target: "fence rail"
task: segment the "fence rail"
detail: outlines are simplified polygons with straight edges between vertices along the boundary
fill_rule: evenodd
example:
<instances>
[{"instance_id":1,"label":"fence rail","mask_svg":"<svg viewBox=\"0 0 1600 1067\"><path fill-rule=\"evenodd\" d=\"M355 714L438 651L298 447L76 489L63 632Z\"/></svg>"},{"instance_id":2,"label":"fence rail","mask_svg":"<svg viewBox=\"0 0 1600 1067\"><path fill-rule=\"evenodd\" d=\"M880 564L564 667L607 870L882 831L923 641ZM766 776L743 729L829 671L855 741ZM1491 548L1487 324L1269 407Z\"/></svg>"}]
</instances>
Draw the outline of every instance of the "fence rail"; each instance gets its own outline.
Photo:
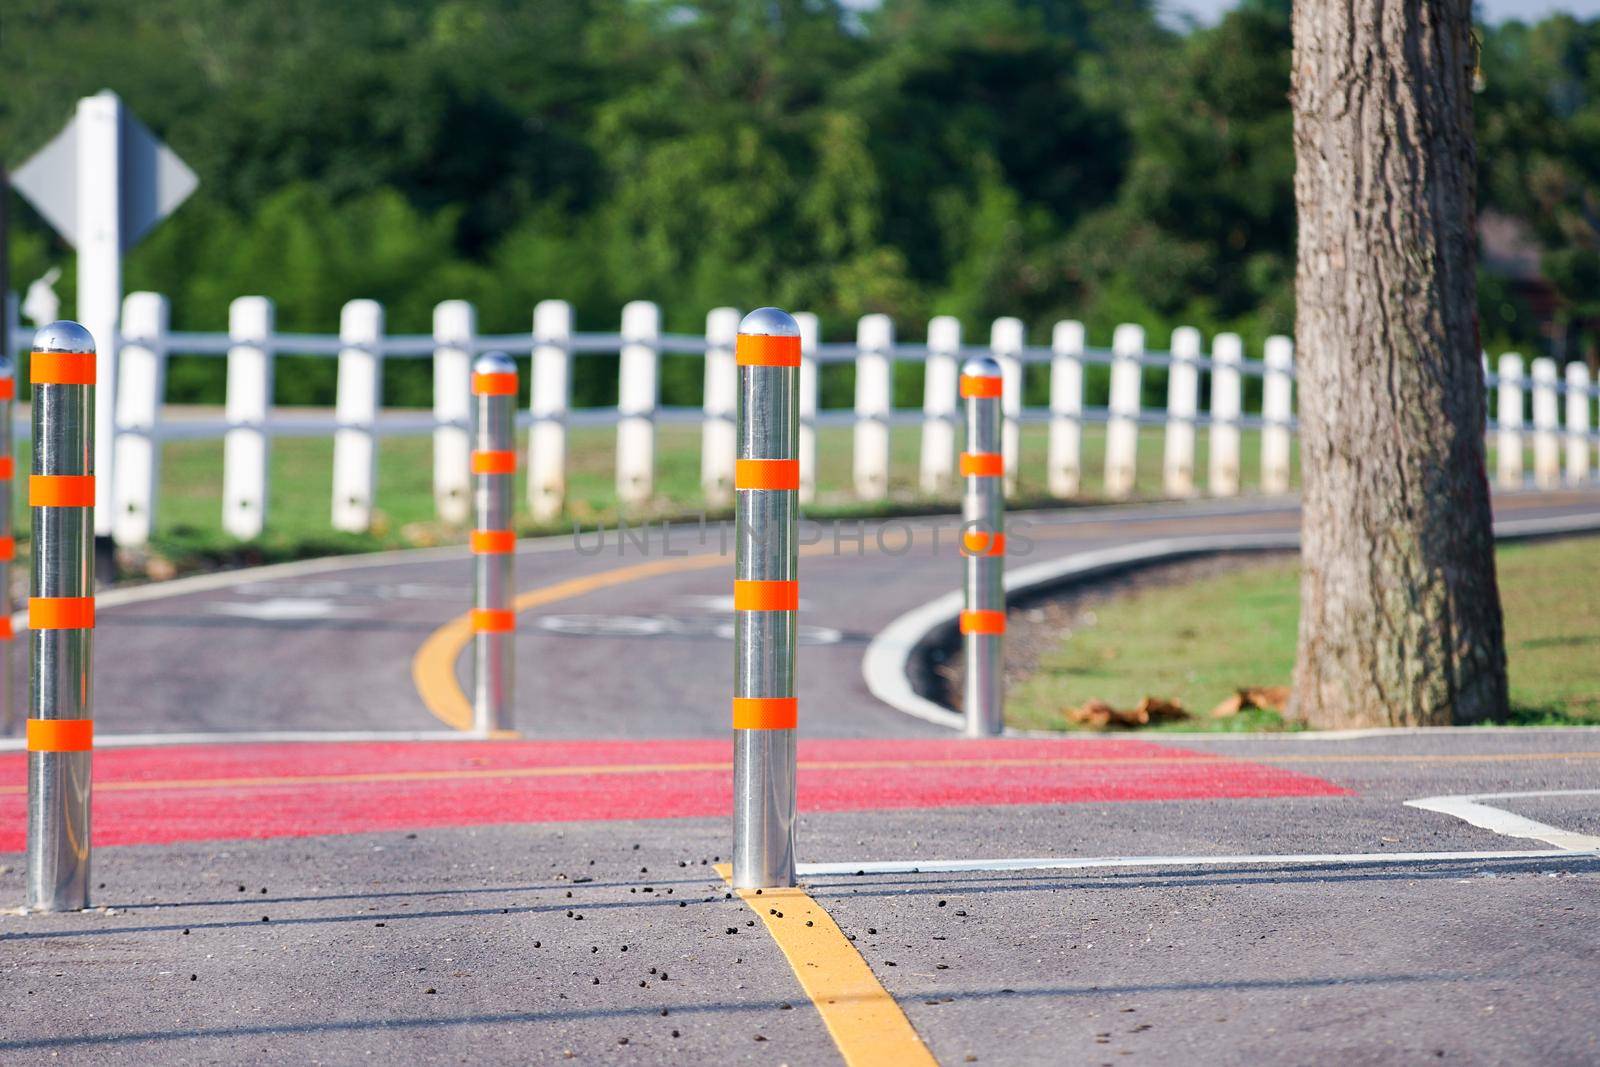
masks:
<instances>
[{"instance_id":1,"label":"fence rail","mask_svg":"<svg viewBox=\"0 0 1600 1067\"><path fill-rule=\"evenodd\" d=\"M575 333L570 305L551 299L534 308L534 329L522 334L479 334L472 305L450 300L436 306L432 335L385 333L383 307L370 300L352 301L343 308L338 335L276 332L272 301L260 296L234 300L227 333L172 331L167 298L142 291L125 298L117 357L115 436L110 453L114 537L120 545L144 544L155 527L162 442L221 438L225 443L220 524L233 537L259 537L268 521L268 461L273 437L331 436L334 440L332 527L360 533L372 525L380 437L433 435L435 511L445 523L465 524L470 512L470 364L487 350L530 357L532 366L516 421L528 434L526 506L536 521L553 521L564 509L568 427L617 426L616 492L623 506L643 504L654 494L656 425L701 424L701 488L708 506L728 506L732 499L736 309L712 309L704 335L664 333L656 305L641 300L625 307L619 332ZM1288 337L1269 337L1259 360L1247 358L1237 334L1217 334L1207 354L1199 330L1175 329L1168 351L1148 349L1141 326L1119 325L1110 348L1089 347L1082 323L1058 322L1047 345L1029 345L1020 319L997 319L986 344L963 343L959 321L945 316L929 321L926 343L903 343L886 315L864 316L854 342L821 342L816 317L801 313L801 501L815 500L818 427L853 427L851 477L854 494L867 503L888 498L891 427L921 427L918 487L923 494L949 497L956 489L957 366L972 356L994 356L1003 369L1005 492L1015 493L1022 425L1048 425L1047 484L1049 495L1067 500L1083 493L1083 427L1105 426L1104 494L1115 499L1133 494L1142 430L1161 430L1161 486L1168 497L1229 496L1242 492L1242 430L1260 430L1260 492L1285 493L1291 487L1295 420L1293 343ZM1588 482L1599 467L1595 411L1600 389L1581 363L1560 372L1554 361L1507 353L1483 369L1495 411L1486 430L1496 451L1496 483L1517 488L1529 482L1524 446L1532 445L1531 483L1540 488ZM174 417L165 401L167 361L174 355L219 357L227 361L224 414L219 418ZM337 360L336 402L332 413L290 412L272 407L274 361L280 356L317 356ZM384 411L381 364L388 359L433 360L432 411ZM597 354L620 356L617 406L574 408L571 403L572 359ZM661 405L659 383L662 356L698 356L705 363L699 407ZM852 408L821 409L819 369L837 363L856 367ZM925 368L921 408L894 408L893 380L898 362ZM1031 365L1048 368L1048 404L1024 407L1024 370ZM1104 406L1086 404L1085 367L1109 367L1109 395ZM1165 377L1165 406L1145 407L1146 371ZM1261 380L1259 409L1246 412L1244 379ZM1196 471L1198 433L1207 434L1208 468ZM24 351L32 333L12 322L13 349Z\"/></svg>"}]
</instances>

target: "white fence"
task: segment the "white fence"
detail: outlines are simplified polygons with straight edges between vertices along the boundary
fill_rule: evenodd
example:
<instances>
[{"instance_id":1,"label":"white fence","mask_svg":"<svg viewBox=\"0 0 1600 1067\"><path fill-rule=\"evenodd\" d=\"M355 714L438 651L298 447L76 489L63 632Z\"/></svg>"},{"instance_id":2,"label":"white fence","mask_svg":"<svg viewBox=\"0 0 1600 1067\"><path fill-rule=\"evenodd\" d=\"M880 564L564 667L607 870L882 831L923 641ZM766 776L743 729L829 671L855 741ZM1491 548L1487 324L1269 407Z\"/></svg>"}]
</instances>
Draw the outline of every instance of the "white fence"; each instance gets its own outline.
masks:
<instances>
[{"instance_id":1,"label":"white fence","mask_svg":"<svg viewBox=\"0 0 1600 1067\"><path fill-rule=\"evenodd\" d=\"M164 296L134 292L124 300L112 458L114 538L124 546L147 542L155 523L162 441L221 438L225 441L220 517L224 530L242 540L260 535L268 518L270 439L275 436L333 436L332 527L361 532L372 524L380 436L433 435L435 508L442 521L463 525L470 513L468 420L472 355L489 349L530 356L532 369L519 425L528 429L527 508L537 522L559 517L565 498L567 429L576 425L616 425L616 493L624 506L645 503L654 493L655 427L662 422L701 423L701 488L708 506L727 506L732 499L736 378L733 348L741 313L729 307L709 312L704 336L662 333L658 307L642 300L624 307L619 333L574 333L571 305L552 299L535 307L531 334L479 335L472 305L452 300L436 306L432 335L386 335L382 306L364 299L344 305L338 335L278 334L270 299L244 296L231 303L228 333L173 332ZM1141 326L1118 326L1110 350L1090 347L1079 322L1056 323L1049 346L1029 346L1022 321L1005 317L992 323L987 345L962 344L960 322L947 316L929 321L926 343L900 344L886 315L861 318L854 343L821 343L816 316L801 313L801 497L807 503L816 495L817 426L853 424L852 485L865 502L888 497L891 426L921 426L919 490L934 496L955 491L954 454L960 437L957 380L960 360L982 351L1002 363L1006 487L1015 492L1023 422L1048 424L1046 484L1050 495L1067 500L1083 492L1083 426L1105 425L1103 494L1116 499L1133 494L1142 431L1162 434L1162 491L1174 498L1194 497L1203 486L1196 464L1198 431L1209 437L1203 491L1215 497L1241 493L1242 430L1260 429L1260 491L1274 495L1290 490L1294 420L1293 341L1269 337L1260 361L1247 359L1239 335L1217 334L1207 357L1199 330L1175 329L1168 351L1149 350ZM1591 478L1597 389L1583 364L1570 364L1560 380L1553 360L1535 359L1525 377L1521 356L1507 353L1485 379L1498 398L1490 438L1497 447L1497 481L1506 488L1524 485L1525 402L1531 395L1533 482L1541 488ZM226 358L226 407L221 418L163 419L167 359L176 353ZM290 354L337 359L336 406L331 416L272 408L275 356ZM384 412L380 387L384 359L432 359L433 411ZM620 355L617 407L574 409L571 404L572 359L592 354ZM659 403L659 362L663 355L701 356L704 364L701 407L666 407ZM819 365L843 361L856 365L853 410L819 408ZM924 396L920 412L892 407L896 363L924 364ZM1048 408L1023 407L1024 367L1048 367ZM1105 408L1085 405L1085 368L1109 364L1109 398ZM1165 408L1142 409L1143 375L1152 368L1166 371ZM1245 377L1262 378L1260 411L1245 412ZM1209 375L1208 408L1201 411L1201 375ZM14 349L22 350L30 334L14 327Z\"/></svg>"}]
</instances>

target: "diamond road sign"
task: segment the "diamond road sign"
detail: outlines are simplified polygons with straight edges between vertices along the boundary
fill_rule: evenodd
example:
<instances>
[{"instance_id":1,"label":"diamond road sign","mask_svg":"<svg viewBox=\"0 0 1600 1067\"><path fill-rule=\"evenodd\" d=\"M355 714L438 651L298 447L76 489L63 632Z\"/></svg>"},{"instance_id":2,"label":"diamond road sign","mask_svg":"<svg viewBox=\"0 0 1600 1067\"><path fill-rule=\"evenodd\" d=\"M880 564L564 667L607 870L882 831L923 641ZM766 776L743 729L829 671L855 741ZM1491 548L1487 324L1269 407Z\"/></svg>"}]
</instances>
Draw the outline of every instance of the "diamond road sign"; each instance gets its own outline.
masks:
<instances>
[{"instance_id":1,"label":"diamond road sign","mask_svg":"<svg viewBox=\"0 0 1600 1067\"><path fill-rule=\"evenodd\" d=\"M196 174L168 147L160 141L124 107L118 109L121 116L119 139L120 172L117 183L120 201L121 249L127 251L157 223L173 212L199 186ZM83 119L75 118L53 140L10 175L13 186L63 238L75 247L79 246L78 221L78 124Z\"/></svg>"}]
</instances>

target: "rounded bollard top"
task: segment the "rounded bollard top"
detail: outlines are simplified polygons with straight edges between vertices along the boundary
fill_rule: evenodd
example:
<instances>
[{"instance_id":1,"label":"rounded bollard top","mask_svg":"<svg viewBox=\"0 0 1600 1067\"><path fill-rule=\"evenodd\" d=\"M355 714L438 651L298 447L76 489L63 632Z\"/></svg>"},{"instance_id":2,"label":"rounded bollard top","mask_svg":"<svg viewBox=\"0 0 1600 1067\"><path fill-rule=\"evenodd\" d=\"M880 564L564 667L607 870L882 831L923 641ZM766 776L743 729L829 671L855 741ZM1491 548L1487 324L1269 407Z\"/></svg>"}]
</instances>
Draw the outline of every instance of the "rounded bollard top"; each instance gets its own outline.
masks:
<instances>
[{"instance_id":1,"label":"rounded bollard top","mask_svg":"<svg viewBox=\"0 0 1600 1067\"><path fill-rule=\"evenodd\" d=\"M991 356L985 354L971 357L964 362L961 369L962 377L974 377L993 378L1002 376L1002 369L999 363Z\"/></svg>"},{"instance_id":2,"label":"rounded bollard top","mask_svg":"<svg viewBox=\"0 0 1600 1067\"><path fill-rule=\"evenodd\" d=\"M504 352L496 351L490 351L479 355L473 363L473 373L482 375L517 374L517 368L513 359Z\"/></svg>"},{"instance_id":3,"label":"rounded bollard top","mask_svg":"<svg viewBox=\"0 0 1600 1067\"><path fill-rule=\"evenodd\" d=\"M792 315L778 308L772 307L763 307L750 312L741 321L739 331L740 335L798 337L800 333L798 324Z\"/></svg>"},{"instance_id":4,"label":"rounded bollard top","mask_svg":"<svg viewBox=\"0 0 1600 1067\"><path fill-rule=\"evenodd\" d=\"M94 353L96 349L94 340L89 330L77 323L69 320L58 320L35 331L32 343L32 351L58 353Z\"/></svg>"}]
</instances>

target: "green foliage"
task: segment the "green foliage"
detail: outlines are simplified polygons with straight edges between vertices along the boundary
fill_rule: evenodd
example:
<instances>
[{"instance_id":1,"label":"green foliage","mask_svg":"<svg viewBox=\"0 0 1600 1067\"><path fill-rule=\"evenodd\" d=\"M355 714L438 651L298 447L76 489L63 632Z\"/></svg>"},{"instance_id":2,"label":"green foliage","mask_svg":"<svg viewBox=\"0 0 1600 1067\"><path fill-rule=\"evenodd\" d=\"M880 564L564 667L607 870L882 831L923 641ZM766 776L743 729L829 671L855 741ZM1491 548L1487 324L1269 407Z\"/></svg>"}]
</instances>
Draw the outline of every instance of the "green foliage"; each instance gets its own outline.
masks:
<instances>
[{"instance_id":1,"label":"green foliage","mask_svg":"<svg viewBox=\"0 0 1600 1067\"><path fill-rule=\"evenodd\" d=\"M126 285L168 293L179 328L223 329L231 298L260 292L276 299L281 328L331 333L345 300L367 296L384 302L391 331L426 332L436 301L459 297L476 302L485 332L524 331L538 299L572 300L581 329L611 329L628 299L659 301L670 331L699 331L710 307L768 302L816 310L829 337L848 336L858 315L885 311L914 339L929 315L955 313L980 340L994 315L1021 314L1039 340L1057 317L1082 318L1102 346L1119 320L1144 323L1155 347L1180 323L1241 332L1251 347L1292 326L1294 233L1287 2L1249 0L1212 27L1181 33L1160 24L1151 0L889 0L868 9L831 0L378 0L346 5L308 0L33 0L0 33L0 139L6 164L16 165L64 124L77 97L111 86L201 174L201 191L128 257ZM1576 317L1600 313L1600 24L1560 17L1485 31L1479 116L1484 205L1526 220L1550 251L1543 266ZM18 285L61 263L63 299L72 301L71 251L21 208L11 254ZM1533 319L1505 288L1485 283L1485 338L1530 342ZM329 403L333 368L308 359L279 373L280 401ZM218 399L222 366L196 358L173 367L174 400ZM425 367L401 362L388 369L388 398L403 404L427 399ZM579 402L603 402L616 388L600 361L584 361L574 385ZM692 362L667 363L662 384L669 402L694 403L699 379ZM848 382L836 374L827 395L846 399ZM911 374L896 387L914 402Z\"/></svg>"}]
</instances>

